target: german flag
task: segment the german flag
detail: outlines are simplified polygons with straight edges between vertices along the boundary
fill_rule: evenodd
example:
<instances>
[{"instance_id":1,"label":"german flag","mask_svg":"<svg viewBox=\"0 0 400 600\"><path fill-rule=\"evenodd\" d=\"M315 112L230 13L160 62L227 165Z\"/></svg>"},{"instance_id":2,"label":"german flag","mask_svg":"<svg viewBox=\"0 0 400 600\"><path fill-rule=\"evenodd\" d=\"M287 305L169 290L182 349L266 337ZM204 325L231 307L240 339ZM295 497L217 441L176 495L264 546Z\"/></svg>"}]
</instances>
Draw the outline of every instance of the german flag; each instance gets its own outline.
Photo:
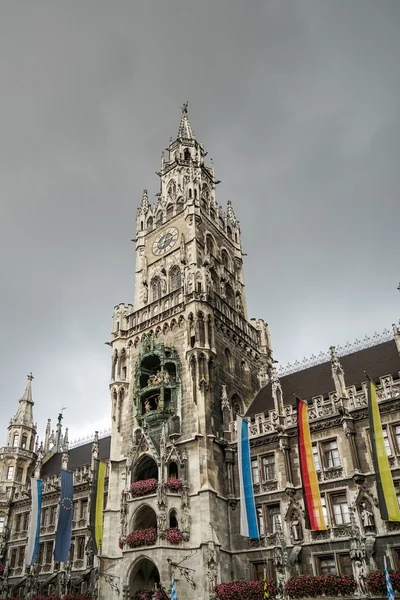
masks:
<instances>
[{"instance_id":1,"label":"german flag","mask_svg":"<svg viewBox=\"0 0 400 600\"><path fill-rule=\"evenodd\" d=\"M372 379L366 374L368 381L368 406L370 433L372 452L373 466L375 471L377 492L380 511L382 519L386 521L400 522L400 510L396 494L384 441L382 425L379 410L376 393L376 386Z\"/></svg>"},{"instance_id":2,"label":"german flag","mask_svg":"<svg viewBox=\"0 0 400 600\"><path fill-rule=\"evenodd\" d=\"M323 512L317 477L313 457L307 409L307 403L297 397L298 444L300 467L305 508L305 525L307 529L315 530L326 530L327 528Z\"/></svg>"},{"instance_id":3,"label":"german flag","mask_svg":"<svg viewBox=\"0 0 400 600\"><path fill-rule=\"evenodd\" d=\"M90 527L92 539L94 556L99 555L101 550L103 534L103 514L104 494L106 463L100 460L94 459L94 469L91 489L90 520Z\"/></svg>"}]
</instances>

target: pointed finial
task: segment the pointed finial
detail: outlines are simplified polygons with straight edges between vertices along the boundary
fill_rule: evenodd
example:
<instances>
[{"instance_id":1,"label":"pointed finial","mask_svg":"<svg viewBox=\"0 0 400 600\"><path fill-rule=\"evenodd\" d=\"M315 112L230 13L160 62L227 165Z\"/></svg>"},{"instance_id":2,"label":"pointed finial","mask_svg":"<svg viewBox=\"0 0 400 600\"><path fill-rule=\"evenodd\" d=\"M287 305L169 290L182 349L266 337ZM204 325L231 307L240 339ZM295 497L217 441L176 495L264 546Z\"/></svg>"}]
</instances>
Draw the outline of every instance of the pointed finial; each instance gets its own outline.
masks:
<instances>
[{"instance_id":1,"label":"pointed finial","mask_svg":"<svg viewBox=\"0 0 400 600\"><path fill-rule=\"evenodd\" d=\"M178 133L178 139L194 139L194 133L191 126L188 115L188 102L185 102L182 107L182 113Z\"/></svg>"},{"instance_id":2,"label":"pointed finial","mask_svg":"<svg viewBox=\"0 0 400 600\"><path fill-rule=\"evenodd\" d=\"M34 377L31 371L27 376L28 380L31 381L35 378Z\"/></svg>"}]
</instances>

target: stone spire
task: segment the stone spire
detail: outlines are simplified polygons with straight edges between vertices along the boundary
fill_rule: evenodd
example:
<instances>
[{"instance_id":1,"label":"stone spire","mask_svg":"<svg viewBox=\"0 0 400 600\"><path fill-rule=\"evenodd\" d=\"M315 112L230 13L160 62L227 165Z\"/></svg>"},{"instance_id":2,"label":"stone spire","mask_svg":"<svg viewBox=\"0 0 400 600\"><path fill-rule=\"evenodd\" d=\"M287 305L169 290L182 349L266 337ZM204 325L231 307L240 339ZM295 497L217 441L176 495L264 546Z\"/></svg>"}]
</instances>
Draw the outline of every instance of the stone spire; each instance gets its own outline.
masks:
<instances>
[{"instance_id":1,"label":"stone spire","mask_svg":"<svg viewBox=\"0 0 400 600\"><path fill-rule=\"evenodd\" d=\"M334 346L330 346L332 376L334 381L336 391L338 398L347 398L347 394L344 376L344 372L338 357Z\"/></svg>"},{"instance_id":2,"label":"stone spire","mask_svg":"<svg viewBox=\"0 0 400 600\"><path fill-rule=\"evenodd\" d=\"M26 425L32 428L33 424L33 412L32 408L34 403L32 399L32 390L31 383L32 385L33 376L31 372L28 376L28 381L23 395L19 401L19 405L16 413L12 421L13 425Z\"/></svg>"},{"instance_id":3,"label":"stone spire","mask_svg":"<svg viewBox=\"0 0 400 600\"><path fill-rule=\"evenodd\" d=\"M51 419L48 419L45 432L44 452L46 455L50 448L51 425Z\"/></svg>"},{"instance_id":4,"label":"stone spire","mask_svg":"<svg viewBox=\"0 0 400 600\"><path fill-rule=\"evenodd\" d=\"M195 139L194 133L188 116L188 102L185 102L182 107L182 113L178 131L178 139L188 139L190 140Z\"/></svg>"},{"instance_id":5,"label":"stone spire","mask_svg":"<svg viewBox=\"0 0 400 600\"><path fill-rule=\"evenodd\" d=\"M67 429L66 427L62 443L62 448L61 446L62 454L62 466L63 470L68 468L69 450L68 427Z\"/></svg>"}]
</instances>

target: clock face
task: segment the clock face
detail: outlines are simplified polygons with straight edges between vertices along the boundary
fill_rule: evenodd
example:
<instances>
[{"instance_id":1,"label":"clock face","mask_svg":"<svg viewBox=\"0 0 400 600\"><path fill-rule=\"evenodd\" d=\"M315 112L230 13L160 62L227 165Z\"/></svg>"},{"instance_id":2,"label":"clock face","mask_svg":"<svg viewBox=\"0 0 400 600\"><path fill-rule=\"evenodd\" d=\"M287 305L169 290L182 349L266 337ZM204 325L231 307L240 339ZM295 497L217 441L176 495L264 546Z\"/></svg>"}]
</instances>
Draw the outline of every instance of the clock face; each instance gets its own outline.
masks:
<instances>
[{"instance_id":1,"label":"clock face","mask_svg":"<svg viewBox=\"0 0 400 600\"><path fill-rule=\"evenodd\" d=\"M175 228L169 228L165 231L160 233L155 240L153 244L153 254L157 256L162 255L173 247L177 240L178 236L178 230Z\"/></svg>"}]
</instances>

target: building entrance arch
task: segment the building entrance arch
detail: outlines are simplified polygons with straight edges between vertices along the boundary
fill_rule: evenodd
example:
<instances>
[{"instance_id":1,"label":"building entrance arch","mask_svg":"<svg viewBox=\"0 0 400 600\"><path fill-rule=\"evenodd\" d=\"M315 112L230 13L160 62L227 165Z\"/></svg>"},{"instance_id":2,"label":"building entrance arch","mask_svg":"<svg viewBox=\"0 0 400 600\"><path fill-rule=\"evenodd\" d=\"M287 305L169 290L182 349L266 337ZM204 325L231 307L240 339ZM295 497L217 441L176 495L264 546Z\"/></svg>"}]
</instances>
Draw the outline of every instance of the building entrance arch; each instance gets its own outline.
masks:
<instances>
[{"instance_id":1,"label":"building entrance arch","mask_svg":"<svg viewBox=\"0 0 400 600\"><path fill-rule=\"evenodd\" d=\"M146 557L138 560L137 564L132 569L129 580L129 588L131 596L140 590L153 590L160 585L160 577L158 569L153 561Z\"/></svg>"}]
</instances>

